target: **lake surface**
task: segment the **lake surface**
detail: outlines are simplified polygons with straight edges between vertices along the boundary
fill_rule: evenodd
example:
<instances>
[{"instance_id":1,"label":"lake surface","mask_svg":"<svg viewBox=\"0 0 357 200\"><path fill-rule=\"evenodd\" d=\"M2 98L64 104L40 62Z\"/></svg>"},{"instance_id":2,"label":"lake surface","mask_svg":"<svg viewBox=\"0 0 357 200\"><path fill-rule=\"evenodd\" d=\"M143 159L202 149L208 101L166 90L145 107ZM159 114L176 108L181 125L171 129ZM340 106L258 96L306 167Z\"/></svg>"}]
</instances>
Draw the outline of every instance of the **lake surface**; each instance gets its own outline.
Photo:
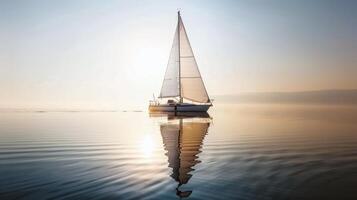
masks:
<instances>
[{"instance_id":1,"label":"lake surface","mask_svg":"<svg viewBox=\"0 0 357 200\"><path fill-rule=\"evenodd\" d=\"M194 199L357 199L357 107L347 106L315 105L242 105L217 104L210 111L209 116L182 116L150 115L145 112L0 112L0 199L177 199L181 198Z\"/></svg>"}]
</instances>

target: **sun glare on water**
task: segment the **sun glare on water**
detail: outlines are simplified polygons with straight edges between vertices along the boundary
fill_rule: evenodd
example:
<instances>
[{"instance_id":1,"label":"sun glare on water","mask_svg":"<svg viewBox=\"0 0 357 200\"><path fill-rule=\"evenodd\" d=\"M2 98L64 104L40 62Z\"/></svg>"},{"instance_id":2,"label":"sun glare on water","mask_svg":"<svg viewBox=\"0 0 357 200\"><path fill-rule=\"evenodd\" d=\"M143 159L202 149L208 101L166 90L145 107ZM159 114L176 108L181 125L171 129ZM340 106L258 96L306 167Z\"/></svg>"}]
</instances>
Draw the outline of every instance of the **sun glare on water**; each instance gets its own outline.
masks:
<instances>
[{"instance_id":1,"label":"sun glare on water","mask_svg":"<svg viewBox=\"0 0 357 200\"><path fill-rule=\"evenodd\" d=\"M155 147L153 139L150 135L145 135L143 139L139 145L140 145L140 147L143 157L147 158L151 158L153 154L154 150L154 145Z\"/></svg>"}]
</instances>

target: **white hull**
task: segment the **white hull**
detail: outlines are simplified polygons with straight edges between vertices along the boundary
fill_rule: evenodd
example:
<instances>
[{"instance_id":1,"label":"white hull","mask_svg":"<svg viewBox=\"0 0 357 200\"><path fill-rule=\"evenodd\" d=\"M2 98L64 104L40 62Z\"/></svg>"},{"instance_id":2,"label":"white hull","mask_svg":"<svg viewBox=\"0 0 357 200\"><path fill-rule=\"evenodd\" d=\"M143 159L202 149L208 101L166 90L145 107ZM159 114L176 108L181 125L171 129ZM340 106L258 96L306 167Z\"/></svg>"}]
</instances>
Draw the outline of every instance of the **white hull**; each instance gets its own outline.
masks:
<instances>
[{"instance_id":1,"label":"white hull","mask_svg":"<svg viewBox=\"0 0 357 200\"><path fill-rule=\"evenodd\" d=\"M211 105L205 105L187 104L181 104L174 105L162 104L160 105L149 105L149 111L156 112L207 112L207 111Z\"/></svg>"}]
</instances>

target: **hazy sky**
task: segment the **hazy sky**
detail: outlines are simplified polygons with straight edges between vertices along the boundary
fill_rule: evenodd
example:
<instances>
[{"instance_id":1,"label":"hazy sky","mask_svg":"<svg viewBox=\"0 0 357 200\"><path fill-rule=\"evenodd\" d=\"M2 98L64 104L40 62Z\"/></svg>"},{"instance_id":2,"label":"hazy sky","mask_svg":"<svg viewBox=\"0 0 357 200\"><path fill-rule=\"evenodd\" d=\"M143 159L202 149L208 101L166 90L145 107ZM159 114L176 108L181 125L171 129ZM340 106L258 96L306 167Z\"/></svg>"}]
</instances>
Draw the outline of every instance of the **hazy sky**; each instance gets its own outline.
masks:
<instances>
[{"instance_id":1,"label":"hazy sky","mask_svg":"<svg viewBox=\"0 0 357 200\"><path fill-rule=\"evenodd\" d=\"M231 94L250 91L289 91L331 89L348 89L357 88L357 2L336 0L278 0L192 1L114 1L64 0L60 1L10 0L1 0L0 5L0 107L44 107L63 108L67 107L96 108L120 108L127 105L145 105L153 93L158 94L161 86L177 21L177 9L181 10L183 20L194 52L209 94Z\"/></svg>"}]
</instances>

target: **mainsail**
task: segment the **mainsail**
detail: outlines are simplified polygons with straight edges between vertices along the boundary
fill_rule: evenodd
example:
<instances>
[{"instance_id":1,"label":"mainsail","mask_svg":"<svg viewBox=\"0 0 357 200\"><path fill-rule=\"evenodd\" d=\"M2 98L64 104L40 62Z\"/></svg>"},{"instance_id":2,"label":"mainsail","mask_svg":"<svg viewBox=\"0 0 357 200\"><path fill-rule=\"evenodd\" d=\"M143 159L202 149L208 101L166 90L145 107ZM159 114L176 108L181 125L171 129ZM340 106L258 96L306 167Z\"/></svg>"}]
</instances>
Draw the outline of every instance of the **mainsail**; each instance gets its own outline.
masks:
<instances>
[{"instance_id":1,"label":"mainsail","mask_svg":"<svg viewBox=\"0 0 357 200\"><path fill-rule=\"evenodd\" d=\"M180 102L184 98L195 102L206 103L210 102L209 98L200 73L186 32L186 31L179 12L178 17L178 22L170 55L160 95L161 98L172 97L180 97Z\"/></svg>"}]
</instances>

